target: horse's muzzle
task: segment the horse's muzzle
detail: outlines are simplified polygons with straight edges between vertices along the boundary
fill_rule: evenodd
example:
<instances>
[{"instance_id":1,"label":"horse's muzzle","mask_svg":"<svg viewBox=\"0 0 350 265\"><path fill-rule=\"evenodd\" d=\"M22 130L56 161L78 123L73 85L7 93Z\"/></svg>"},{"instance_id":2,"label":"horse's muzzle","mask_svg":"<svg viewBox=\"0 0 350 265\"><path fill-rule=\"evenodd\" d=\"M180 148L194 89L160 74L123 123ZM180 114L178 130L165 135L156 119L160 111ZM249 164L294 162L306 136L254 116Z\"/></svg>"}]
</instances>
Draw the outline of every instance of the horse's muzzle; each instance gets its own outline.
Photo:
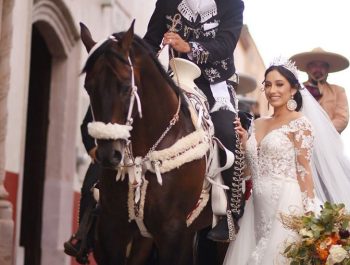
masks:
<instances>
[{"instance_id":1,"label":"horse's muzzle","mask_svg":"<svg viewBox=\"0 0 350 265\"><path fill-rule=\"evenodd\" d=\"M102 167L111 168L116 169L114 168L118 167L123 158L122 149L120 148L120 144L117 144L116 141L106 140L102 140L104 141L98 141L97 155L97 160L101 163Z\"/></svg>"}]
</instances>

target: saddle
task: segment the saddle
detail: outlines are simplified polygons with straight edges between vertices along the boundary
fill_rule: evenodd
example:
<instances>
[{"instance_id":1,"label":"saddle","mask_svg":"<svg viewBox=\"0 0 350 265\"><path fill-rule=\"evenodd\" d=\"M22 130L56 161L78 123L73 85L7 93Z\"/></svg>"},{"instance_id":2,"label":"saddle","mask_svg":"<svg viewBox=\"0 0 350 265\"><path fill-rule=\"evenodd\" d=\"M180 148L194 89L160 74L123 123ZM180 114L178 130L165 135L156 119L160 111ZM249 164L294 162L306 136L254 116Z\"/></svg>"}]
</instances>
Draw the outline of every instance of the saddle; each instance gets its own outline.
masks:
<instances>
[{"instance_id":1,"label":"saddle","mask_svg":"<svg viewBox=\"0 0 350 265\"><path fill-rule=\"evenodd\" d=\"M201 75L201 71L197 65L187 60L180 58L172 58L169 63L174 73L173 79L178 86L182 89L187 100L193 123L196 129L202 128L210 138L210 148L207 154L207 165L205 181L203 187L203 191L207 191L211 188L212 209L214 216L213 221L213 225L216 224L218 216L226 215L228 202L226 194L224 190L230 188L223 184L221 172L229 168L233 165L235 158L234 154L225 147L214 135L214 127L209 114L209 105L206 97L202 91L198 88L193 81ZM218 147L224 150L226 154L226 164L220 168ZM193 215L187 223L188 225L194 221ZM195 217L199 215L198 212ZM203 208L206 205L202 205Z\"/></svg>"}]
</instances>

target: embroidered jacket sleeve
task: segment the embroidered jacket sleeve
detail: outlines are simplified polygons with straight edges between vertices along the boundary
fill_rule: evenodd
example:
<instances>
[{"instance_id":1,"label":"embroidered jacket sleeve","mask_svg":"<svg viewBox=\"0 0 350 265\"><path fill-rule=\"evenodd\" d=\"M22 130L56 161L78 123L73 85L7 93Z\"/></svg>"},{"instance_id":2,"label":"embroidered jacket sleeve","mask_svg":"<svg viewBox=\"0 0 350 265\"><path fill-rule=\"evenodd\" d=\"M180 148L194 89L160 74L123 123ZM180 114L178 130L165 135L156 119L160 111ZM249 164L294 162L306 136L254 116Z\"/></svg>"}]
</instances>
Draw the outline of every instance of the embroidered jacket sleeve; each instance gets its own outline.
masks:
<instances>
[{"instance_id":1,"label":"embroidered jacket sleeve","mask_svg":"<svg viewBox=\"0 0 350 265\"><path fill-rule=\"evenodd\" d=\"M167 33L166 18L166 1L164 0L157 0L155 9L150 19L148 26L147 31L144 37L144 39L151 47L157 53L160 49L160 45L162 42L163 36L166 31Z\"/></svg>"},{"instance_id":2,"label":"embroidered jacket sleeve","mask_svg":"<svg viewBox=\"0 0 350 265\"><path fill-rule=\"evenodd\" d=\"M310 162L311 160L313 144L314 138L312 128L310 122L306 118L296 120L296 125L294 129L293 135L294 139L293 139L296 157L296 165L297 179L301 189L303 196L303 202L305 212L315 210L315 193Z\"/></svg>"},{"instance_id":3,"label":"embroidered jacket sleeve","mask_svg":"<svg viewBox=\"0 0 350 265\"><path fill-rule=\"evenodd\" d=\"M208 62L212 63L218 61L223 60L233 55L233 53L239 38L243 23L243 17L244 3L240 0L233 0L229 1L225 1L225 5L218 5L218 12L222 14L219 18L220 19L220 23L218 27L218 31L215 38L208 38L204 40L190 42L191 50L191 59L195 62L199 64Z\"/></svg>"}]
</instances>

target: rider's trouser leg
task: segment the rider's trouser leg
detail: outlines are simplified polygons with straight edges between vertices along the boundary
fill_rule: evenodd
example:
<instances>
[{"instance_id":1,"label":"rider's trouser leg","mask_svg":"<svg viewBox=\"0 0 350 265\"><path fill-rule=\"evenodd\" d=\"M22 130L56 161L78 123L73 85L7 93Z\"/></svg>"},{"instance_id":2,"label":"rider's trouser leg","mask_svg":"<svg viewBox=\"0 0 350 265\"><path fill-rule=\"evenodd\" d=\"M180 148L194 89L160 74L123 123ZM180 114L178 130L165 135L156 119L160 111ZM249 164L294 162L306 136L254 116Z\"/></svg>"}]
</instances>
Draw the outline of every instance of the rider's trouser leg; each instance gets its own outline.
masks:
<instances>
[{"instance_id":1,"label":"rider's trouser leg","mask_svg":"<svg viewBox=\"0 0 350 265\"><path fill-rule=\"evenodd\" d=\"M100 175L101 169L100 165L91 163L87 171L82 185L81 192L80 203L79 216L79 220L81 220L86 209L90 205L95 203L96 204L95 198L93 196L92 189L97 182L98 180L98 176Z\"/></svg>"},{"instance_id":2,"label":"rider's trouser leg","mask_svg":"<svg viewBox=\"0 0 350 265\"><path fill-rule=\"evenodd\" d=\"M222 241L233 240L238 228L237 221L242 215L242 210L244 206L244 199L242 195L242 182L244 163L243 153L240 148L239 140L235 132L233 121L235 120L236 114L227 110L220 110L211 114L212 120L214 124L216 137L222 142L227 149L234 153L235 157L235 162L230 168L222 172L221 173L224 184L230 188L226 191L228 204L227 209L227 219L223 218L221 222L218 223L219 234L214 234L215 229L207 235L211 238L218 241ZM224 151L220 149L219 154L221 167L226 163L226 158Z\"/></svg>"},{"instance_id":3,"label":"rider's trouser leg","mask_svg":"<svg viewBox=\"0 0 350 265\"><path fill-rule=\"evenodd\" d=\"M96 202L93 196L92 189L96 183L100 174L100 166L96 164L90 164L84 179L81 191L80 203L79 216L79 226L76 232L68 241L64 243L65 253L72 256L77 256L89 251L92 247L93 239L94 222L96 209Z\"/></svg>"},{"instance_id":4,"label":"rider's trouser leg","mask_svg":"<svg viewBox=\"0 0 350 265\"><path fill-rule=\"evenodd\" d=\"M233 121L234 122L236 115L234 112L223 109L210 113L215 129L215 135L224 145L228 149L235 154L235 162L232 167L222 172L223 183L228 186L230 190L226 191L228 203L227 209L228 211L227 217L222 218L216 227L225 228L220 230L221 235L220 238L216 237L219 241L227 241L229 237L228 231L230 227L231 235L231 241L235 231L233 231L238 229L237 221L241 216L244 202L242 194L242 180L239 179L243 176L241 169L243 165L242 152L239 152L240 148L236 148L240 145L237 141L238 138L235 132ZM198 86L206 96L209 104L210 109L214 106L215 100L209 83L201 78L196 80L197 87ZM232 86L228 84L228 91L230 95L230 100L233 106L237 108L238 107L234 98L235 94ZM221 167L226 163L226 158L224 151L220 150L220 155L219 153ZM208 237L216 241L212 232L215 232L215 228L208 233ZM225 233L221 233L221 232L225 229Z\"/></svg>"}]
</instances>

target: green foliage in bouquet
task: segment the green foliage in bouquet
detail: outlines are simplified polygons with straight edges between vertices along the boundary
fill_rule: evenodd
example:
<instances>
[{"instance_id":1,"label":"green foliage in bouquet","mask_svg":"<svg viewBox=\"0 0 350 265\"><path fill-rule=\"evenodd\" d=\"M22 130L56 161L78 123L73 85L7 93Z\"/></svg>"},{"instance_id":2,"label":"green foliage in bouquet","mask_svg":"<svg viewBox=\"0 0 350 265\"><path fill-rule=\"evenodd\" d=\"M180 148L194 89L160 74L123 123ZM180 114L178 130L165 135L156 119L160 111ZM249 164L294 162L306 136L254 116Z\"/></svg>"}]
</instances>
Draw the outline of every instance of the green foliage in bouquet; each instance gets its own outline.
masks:
<instances>
[{"instance_id":1,"label":"green foliage in bouquet","mask_svg":"<svg viewBox=\"0 0 350 265\"><path fill-rule=\"evenodd\" d=\"M289 258L291 265L331 265L335 264L344 265L350 265L350 232L349 230L350 214L346 212L344 204L333 204L325 202L319 215L317 215L313 212L309 212L302 216L281 214L281 219L282 223L285 227L294 231L299 235L294 242L288 242L283 254L285 257Z\"/></svg>"}]
</instances>

